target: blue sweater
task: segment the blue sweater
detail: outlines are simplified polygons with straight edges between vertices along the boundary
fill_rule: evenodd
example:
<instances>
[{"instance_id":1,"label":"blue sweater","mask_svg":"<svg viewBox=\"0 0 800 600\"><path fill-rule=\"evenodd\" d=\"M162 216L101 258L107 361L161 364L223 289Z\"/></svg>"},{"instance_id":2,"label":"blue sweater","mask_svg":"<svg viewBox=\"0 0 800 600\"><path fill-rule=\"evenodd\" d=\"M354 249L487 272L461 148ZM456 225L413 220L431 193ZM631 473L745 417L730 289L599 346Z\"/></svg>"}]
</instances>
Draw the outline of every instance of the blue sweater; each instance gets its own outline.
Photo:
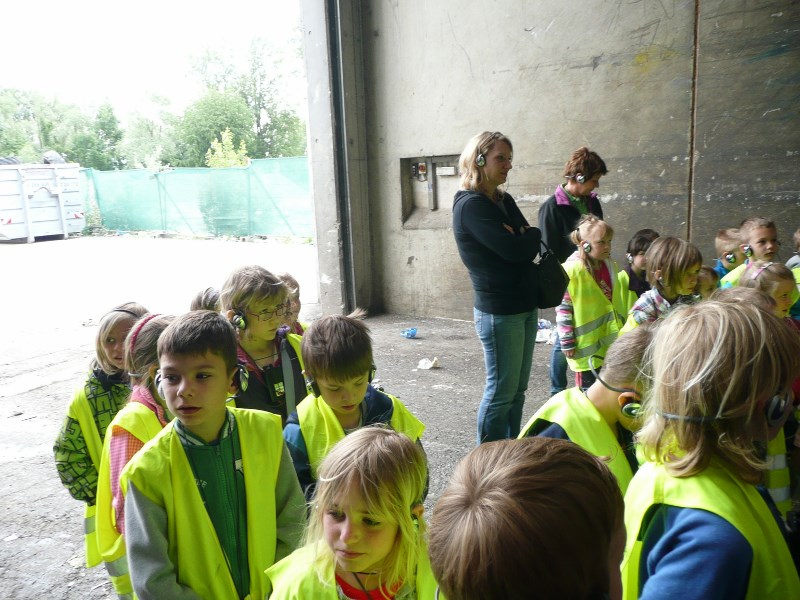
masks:
<instances>
[{"instance_id":1,"label":"blue sweater","mask_svg":"<svg viewBox=\"0 0 800 600\"><path fill-rule=\"evenodd\" d=\"M644 534L639 577L640 589L640 600L671 600L677 598L681 600L741 600L746 596L753 556L752 548L744 536L726 520L706 510L658 505L643 524ZM785 535L785 529L774 504L764 488L759 485L759 489Z\"/></svg>"}]
</instances>

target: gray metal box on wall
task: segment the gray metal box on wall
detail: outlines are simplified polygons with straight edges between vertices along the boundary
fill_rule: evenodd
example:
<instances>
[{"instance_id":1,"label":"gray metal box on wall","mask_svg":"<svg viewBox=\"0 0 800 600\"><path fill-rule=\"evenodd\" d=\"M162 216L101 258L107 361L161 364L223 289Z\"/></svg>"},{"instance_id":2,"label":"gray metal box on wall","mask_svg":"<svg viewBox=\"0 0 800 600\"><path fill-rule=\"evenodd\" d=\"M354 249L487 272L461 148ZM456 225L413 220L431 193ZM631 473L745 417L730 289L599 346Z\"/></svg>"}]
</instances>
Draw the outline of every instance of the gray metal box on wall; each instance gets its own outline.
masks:
<instances>
[{"instance_id":1,"label":"gray metal box on wall","mask_svg":"<svg viewBox=\"0 0 800 600\"><path fill-rule=\"evenodd\" d=\"M85 217L80 186L79 172L80 166L75 163L60 164L30 164L0 165L0 242L26 239L28 243L34 242L36 237L60 235L66 240L70 233L80 233L85 226Z\"/></svg>"},{"instance_id":2,"label":"gray metal box on wall","mask_svg":"<svg viewBox=\"0 0 800 600\"><path fill-rule=\"evenodd\" d=\"M403 229L440 229L450 227L452 201L455 193L459 189L458 164L459 155L441 155L424 157L402 158L400 163Z\"/></svg>"}]
</instances>

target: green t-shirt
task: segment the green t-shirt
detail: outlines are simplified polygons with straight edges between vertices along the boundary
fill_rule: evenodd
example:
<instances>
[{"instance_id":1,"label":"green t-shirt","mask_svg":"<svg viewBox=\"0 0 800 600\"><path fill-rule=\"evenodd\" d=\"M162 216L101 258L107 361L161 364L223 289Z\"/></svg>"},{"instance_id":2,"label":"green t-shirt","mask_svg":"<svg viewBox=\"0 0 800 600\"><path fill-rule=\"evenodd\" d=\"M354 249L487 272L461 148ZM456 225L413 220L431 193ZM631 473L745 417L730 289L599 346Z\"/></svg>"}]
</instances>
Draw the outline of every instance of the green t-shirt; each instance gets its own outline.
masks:
<instances>
[{"instance_id":1,"label":"green t-shirt","mask_svg":"<svg viewBox=\"0 0 800 600\"><path fill-rule=\"evenodd\" d=\"M581 197L576 197L570 194L566 189L565 185L561 184L563 189L573 206L578 209L581 215L585 215L588 214L588 207L585 198Z\"/></svg>"}]
</instances>

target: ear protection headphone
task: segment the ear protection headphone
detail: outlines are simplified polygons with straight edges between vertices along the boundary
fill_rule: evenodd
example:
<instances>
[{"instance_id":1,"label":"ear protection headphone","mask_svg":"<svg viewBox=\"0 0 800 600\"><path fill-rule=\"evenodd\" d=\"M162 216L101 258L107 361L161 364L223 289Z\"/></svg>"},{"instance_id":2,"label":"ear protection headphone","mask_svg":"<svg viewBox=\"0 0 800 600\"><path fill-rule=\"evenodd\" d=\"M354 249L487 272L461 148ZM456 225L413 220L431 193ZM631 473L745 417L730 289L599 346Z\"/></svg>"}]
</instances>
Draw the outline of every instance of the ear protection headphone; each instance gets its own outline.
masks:
<instances>
[{"instance_id":1,"label":"ear protection headphone","mask_svg":"<svg viewBox=\"0 0 800 600\"><path fill-rule=\"evenodd\" d=\"M753 253L751 246L747 244L742 247L742 248L744 255L748 258L752 257Z\"/></svg>"},{"instance_id":2,"label":"ear protection headphone","mask_svg":"<svg viewBox=\"0 0 800 600\"><path fill-rule=\"evenodd\" d=\"M159 370L155 376L154 382L158 392L159 396L164 400L166 396L162 384L162 376Z\"/></svg>"},{"instance_id":3,"label":"ear protection headphone","mask_svg":"<svg viewBox=\"0 0 800 600\"><path fill-rule=\"evenodd\" d=\"M593 363L595 356L589 356L589 367L596 380L609 390L614 391L626 396L626 400L620 409L623 415L629 418L634 419L638 418L642 409L642 404L638 397L639 395L637 391L631 388L622 388L611 385L601 378Z\"/></svg>"},{"instance_id":4,"label":"ear protection headphone","mask_svg":"<svg viewBox=\"0 0 800 600\"><path fill-rule=\"evenodd\" d=\"M307 375L306 382L307 388L312 392L315 397L321 397L321 392L318 385L315 380L311 377ZM371 384L374 378L376 372L376 368L374 364L372 364L368 376L368 384Z\"/></svg>"},{"instance_id":5,"label":"ear protection headphone","mask_svg":"<svg viewBox=\"0 0 800 600\"><path fill-rule=\"evenodd\" d=\"M576 183L582 184L585 183L586 179L586 178L583 174L579 173L575 176Z\"/></svg>"},{"instance_id":6,"label":"ear protection headphone","mask_svg":"<svg viewBox=\"0 0 800 600\"><path fill-rule=\"evenodd\" d=\"M631 253L627 253L626 256L626 258L629 264L632 264L633 262L633 257Z\"/></svg>"},{"instance_id":7,"label":"ear protection headphone","mask_svg":"<svg viewBox=\"0 0 800 600\"><path fill-rule=\"evenodd\" d=\"M582 244L582 248L585 253L589 253L591 251L592 247L590 243L591 242L585 241Z\"/></svg>"},{"instance_id":8,"label":"ear protection headphone","mask_svg":"<svg viewBox=\"0 0 800 600\"><path fill-rule=\"evenodd\" d=\"M238 375L236 383L239 391L244 392L248 389L249 376L249 372L247 368L244 364L238 363L237 366Z\"/></svg>"},{"instance_id":9,"label":"ear protection headphone","mask_svg":"<svg viewBox=\"0 0 800 600\"><path fill-rule=\"evenodd\" d=\"M636 399L635 393L631 393L629 400L626 400L620 409L623 415L629 418L634 419L638 418L642 408L641 402Z\"/></svg>"},{"instance_id":10,"label":"ear protection headphone","mask_svg":"<svg viewBox=\"0 0 800 600\"><path fill-rule=\"evenodd\" d=\"M476 165L479 167L484 167L486 163L486 159L483 153L479 153L476 158Z\"/></svg>"},{"instance_id":11,"label":"ear protection headphone","mask_svg":"<svg viewBox=\"0 0 800 600\"><path fill-rule=\"evenodd\" d=\"M244 315L242 311L237 309L234 313L233 318L232 316L231 323L238 329L243 331L246 327L246 321Z\"/></svg>"},{"instance_id":12,"label":"ear protection headphone","mask_svg":"<svg viewBox=\"0 0 800 600\"><path fill-rule=\"evenodd\" d=\"M767 423L770 428L778 427L782 423L787 403L789 402L790 397L790 393L787 392L782 394L776 394L766 401L764 411Z\"/></svg>"},{"instance_id":13,"label":"ear protection headphone","mask_svg":"<svg viewBox=\"0 0 800 600\"><path fill-rule=\"evenodd\" d=\"M730 264L732 264L736 261L736 257L734 252L725 252L723 256L726 261Z\"/></svg>"}]
</instances>

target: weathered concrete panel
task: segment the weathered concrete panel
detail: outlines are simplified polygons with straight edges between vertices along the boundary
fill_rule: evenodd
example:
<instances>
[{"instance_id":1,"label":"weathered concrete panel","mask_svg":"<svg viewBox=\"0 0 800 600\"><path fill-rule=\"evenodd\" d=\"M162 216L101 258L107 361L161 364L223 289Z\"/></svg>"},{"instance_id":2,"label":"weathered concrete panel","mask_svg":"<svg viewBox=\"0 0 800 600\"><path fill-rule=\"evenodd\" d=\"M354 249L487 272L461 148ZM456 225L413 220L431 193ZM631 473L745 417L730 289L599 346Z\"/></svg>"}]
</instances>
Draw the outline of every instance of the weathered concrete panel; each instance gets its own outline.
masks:
<instances>
[{"instance_id":1,"label":"weathered concrete panel","mask_svg":"<svg viewBox=\"0 0 800 600\"><path fill-rule=\"evenodd\" d=\"M800 224L800 55L800 3L783 1L765 2L733 2L719 0L701 2L697 92L696 159L693 195L692 237L705 255L713 253L713 236L720 227L735 226L747 216L761 215L775 220L783 243L781 255L784 261L791 255L791 236Z\"/></svg>"},{"instance_id":2,"label":"weathered concrete panel","mask_svg":"<svg viewBox=\"0 0 800 600\"><path fill-rule=\"evenodd\" d=\"M621 261L628 238L643 226L692 239L711 260L714 234L719 227L734 225L747 215L762 214L781 221L781 236L786 243L798 223L800 145L798 122L800 2L783 1L567 0L560 2L517 0L471 2L414 0L360 1L360 23L344 28L350 35L360 25L361 70L352 81L344 80L345 93L363 100L364 112L353 126L354 154L361 161L352 180L354 198L368 198L369 210L356 210L354 228L367 233L356 237L360 283L371 282L370 293L358 292L371 306L397 313L472 318L472 293L449 227L451 200L440 196L438 208L427 213L417 205L413 218L404 222L402 159L457 155L471 136L485 129L504 131L514 142L514 167L507 186L533 224L539 206L562 181L563 163L577 146L588 145L605 159L610 169L599 190L607 219L616 229L613 256Z\"/></svg>"},{"instance_id":3,"label":"weathered concrete panel","mask_svg":"<svg viewBox=\"0 0 800 600\"><path fill-rule=\"evenodd\" d=\"M484 129L500 129L514 141L514 166L508 187L533 223L539 206L562 180L563 166L572 150L586 144L606 158L610 171L601 183L605 212L616 229L618 256L634 230L651 225L661 231L686 235L694 4L685 2L514 2L490 3L402 1L371 3L364 13L365 68L371 191L381 197L372 224L381 232L385 306L389 311L471 318L472 295L466 272L458 257L451 230L406 230L402 228L399 161L404 156L458 154L470 136ZM450 202L440 198L442 211L450 211Z\"/></svg>"}]
</instances>

